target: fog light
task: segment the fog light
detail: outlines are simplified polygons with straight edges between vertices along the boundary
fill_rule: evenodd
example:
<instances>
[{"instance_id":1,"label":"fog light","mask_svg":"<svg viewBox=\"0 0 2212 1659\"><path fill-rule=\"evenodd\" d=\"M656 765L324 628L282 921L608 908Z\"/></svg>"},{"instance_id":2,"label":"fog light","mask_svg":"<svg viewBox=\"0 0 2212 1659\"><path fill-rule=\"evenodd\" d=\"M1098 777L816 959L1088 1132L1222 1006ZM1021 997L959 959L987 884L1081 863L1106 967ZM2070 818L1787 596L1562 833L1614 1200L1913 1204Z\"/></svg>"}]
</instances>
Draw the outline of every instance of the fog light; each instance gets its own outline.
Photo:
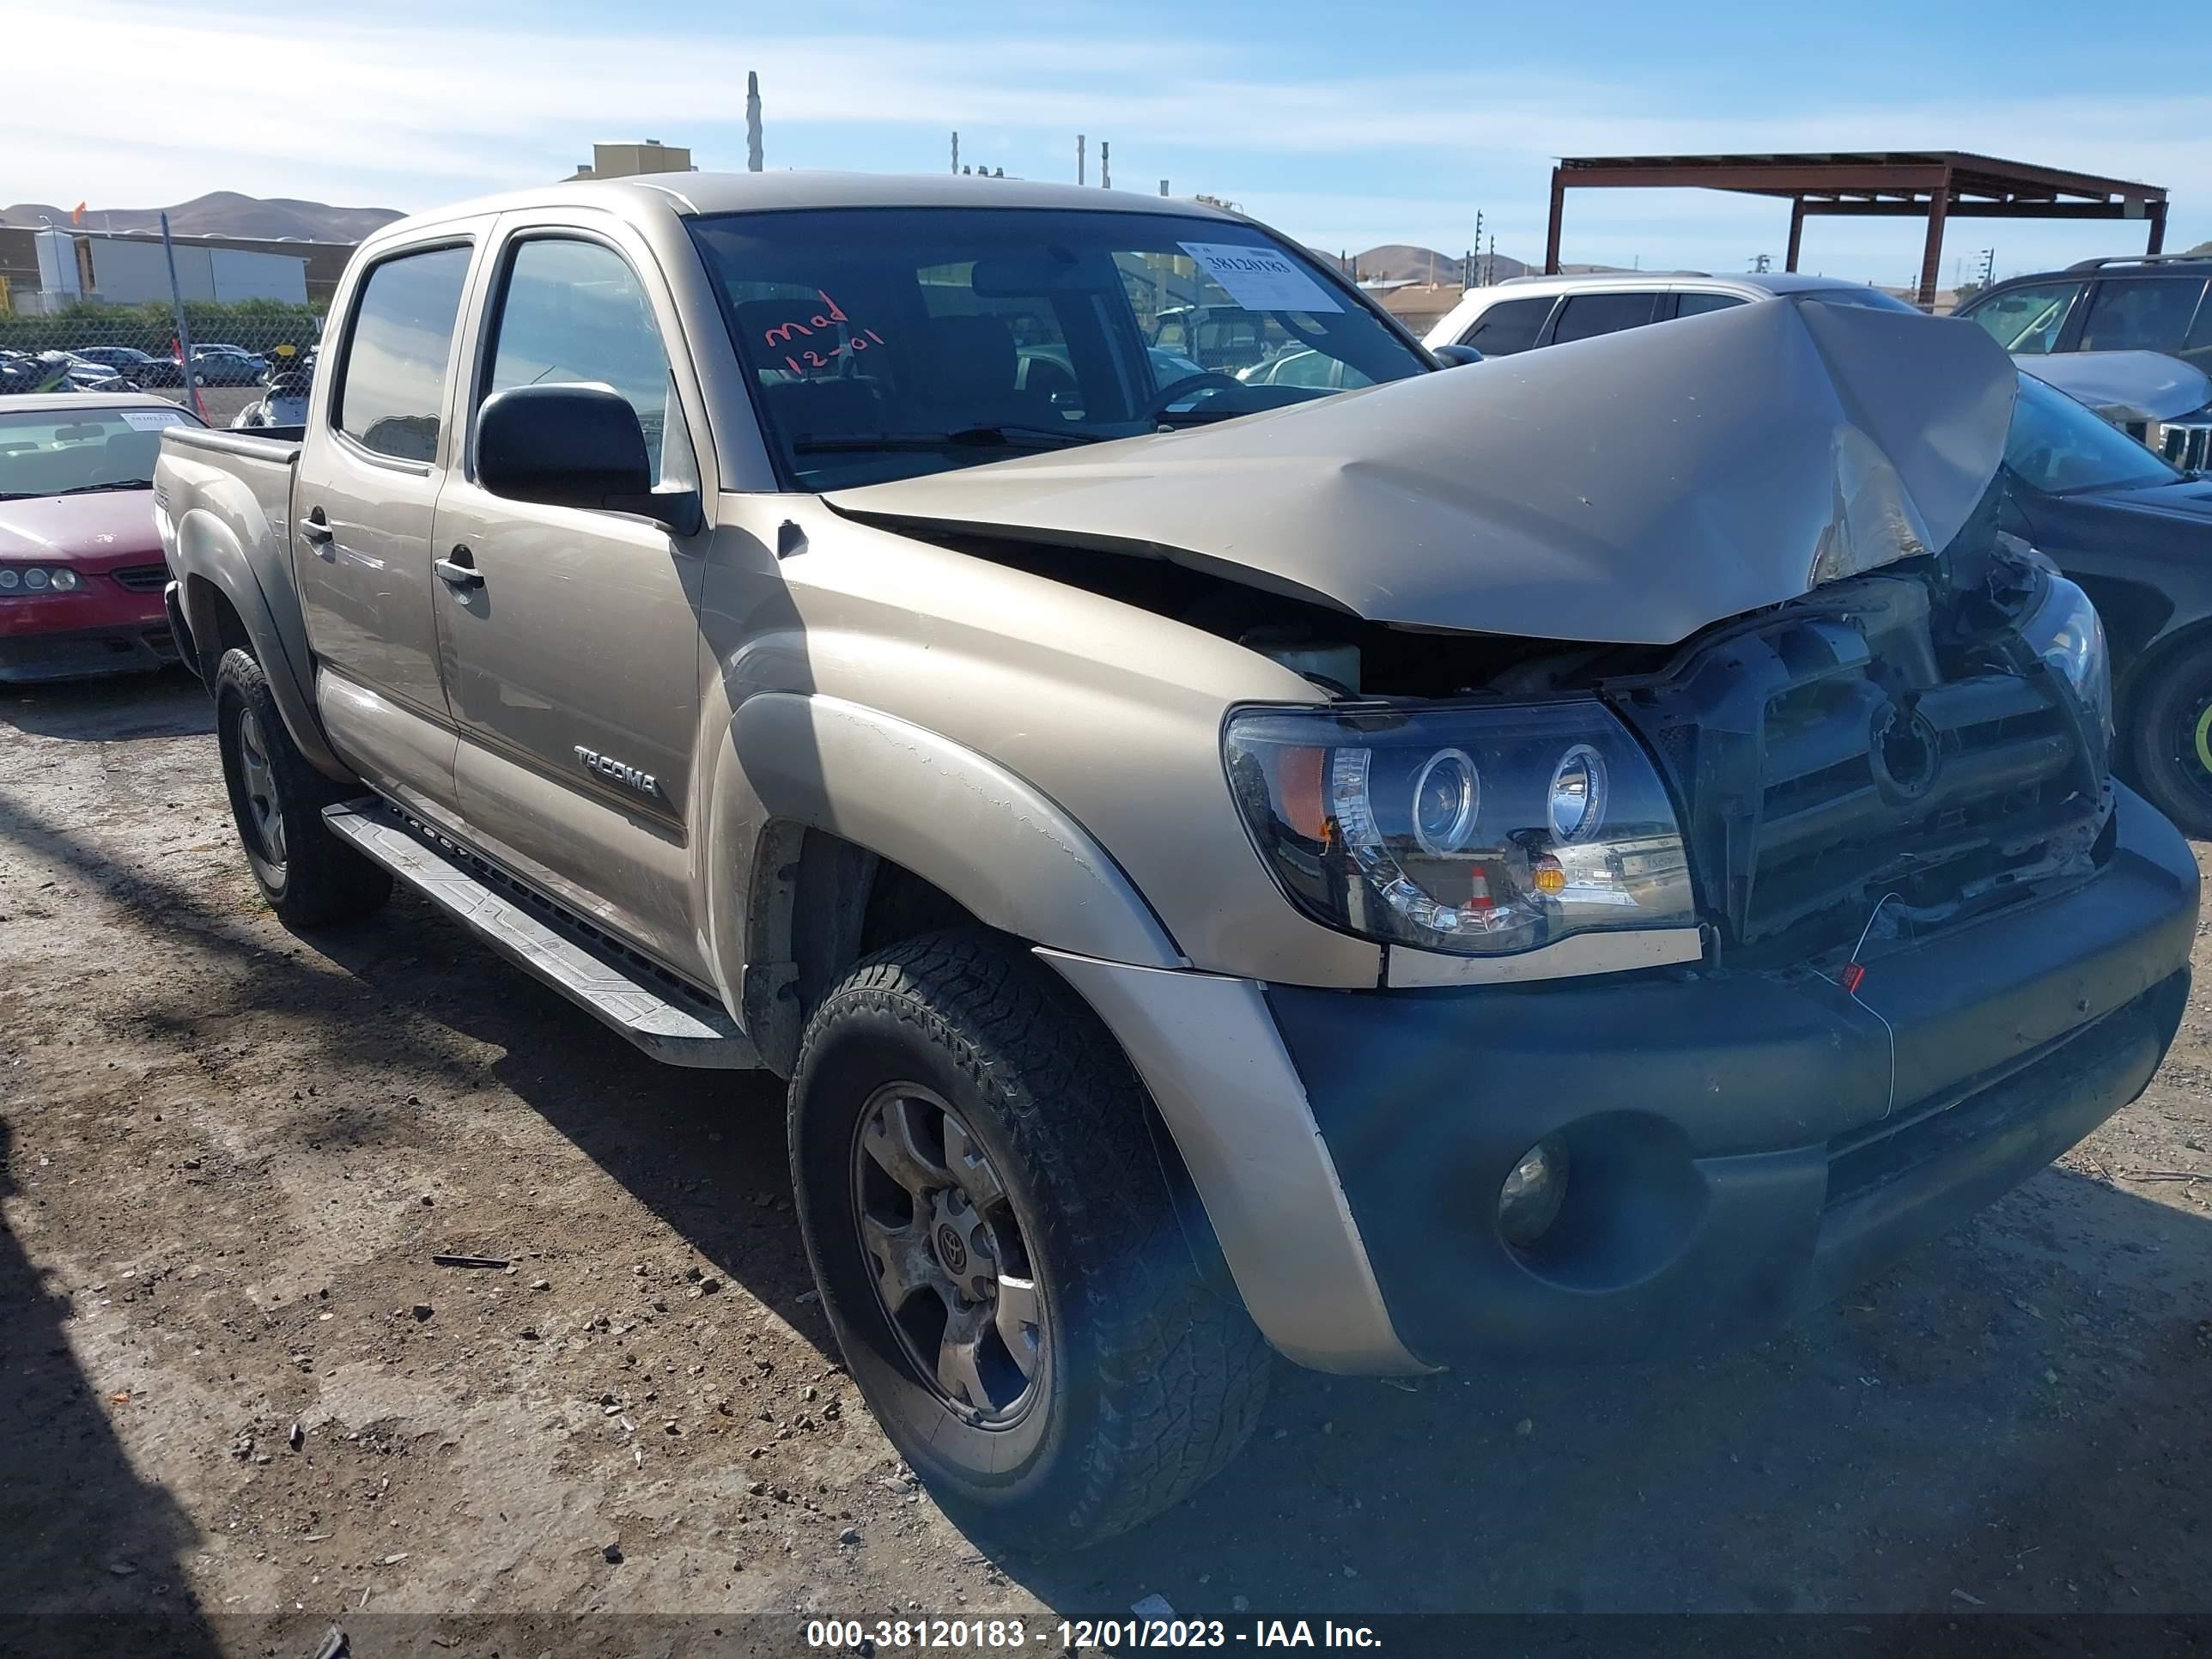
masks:
<instances>
[{"instance_id":1,"label":"fog light","mask_svg":"<svg viewBox=\"0 0 2212 1659\"><path fill-rule=\"evenodd\" d=\"M1498 1221L1500 1232L1509 1243L1526 1247L1539 1239L1557 1220L1567 1188L1569 1158L1565 1144L1547 1139L1525 1152L1504 1182L1499 1194Z\"/></svg>"}]
</instances>

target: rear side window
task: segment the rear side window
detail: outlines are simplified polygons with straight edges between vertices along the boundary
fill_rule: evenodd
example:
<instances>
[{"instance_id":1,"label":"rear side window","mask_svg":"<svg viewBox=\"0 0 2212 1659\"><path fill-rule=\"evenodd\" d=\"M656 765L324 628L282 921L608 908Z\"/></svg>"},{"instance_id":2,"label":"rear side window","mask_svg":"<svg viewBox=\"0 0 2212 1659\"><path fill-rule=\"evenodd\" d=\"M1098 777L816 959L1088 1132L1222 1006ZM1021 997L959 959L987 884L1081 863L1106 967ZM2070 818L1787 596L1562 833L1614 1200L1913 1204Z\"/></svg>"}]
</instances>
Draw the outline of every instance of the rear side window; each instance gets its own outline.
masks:
<instances>
[{"instance_id":1,"label":"rear side window","mask_svg":"<svg viewBox=\"0 0 2212 1659\"><path fill-rule=\"evenodd\" d=\"M1677 296L1676 318L1682 318L1732 308L1747 302L1742 296L1715 293L1684 292Z\"/></svg>"},{"instance_id":2,"label":"rear side window","mask_svg":"<svg viewBox=\"0 0 2212 1659\"><path fill-rule=\"evenodd\" d=\"M471 251L465 246L399 256L380 263L367 274L356 309L335 419L339 429L372 452L404 460L426 462L435 459L447 364Z\"/></svg>"},{"instance_id":3,"label":"rear side window","mask_svg":"<svg viewBox=\"0 0 2212 1659\"><path fill-rule=\"evenodd\" d=\"M645 291L624 258L599 243L558 238L532 238L517 245L510 264L486 396L518 386L583 383L606 384L629 401L639 416L652 470L663 481L690 482L692 464L679 406L674 404L669 362Z\"/></svg>"},{"instance_id":4,"label":"rear side window","mask_svg":"<svg viewBox=\"0 0 2212 1659\"><path fill-rule=\"evenodd\" d=\"M1575 295L1566 299L1553 337L1555 344L1626 331L1653 321L1655 295L1654 292Z\"/></svg>"},{"instance_id":5,"label":"rear side window","mask_svg":"<svg viewBox=\"0 0 2212 1659\"><path fill-rule=\"evenodd\" d=\"M1486 356L1510 355L1533 349L1554 302L1550 296L1508 300L1491 307L1461 343L1474 347Z\"/></svg>"},{"instance_id":6,"label":"rear side window","mask_svg":"<svg viewBox=\"0 0 2212 1659\"><path fill-rule=\"evenodd\" d=\"M2204 292L2203 278L2137 277L2101 280L2094 289L2079 348L2084 350L2139 349L2171 353L2181 349Z\"/></svg>"},{"instance_id":7,"label":"rear side window","mask_svg":"<svg viewBox=\"0 0 2212 1659\"><path fill-rule=\"evenodd\" d=\"M2009 352L2045 354L2053 350L2069 310L2081 289L2077 282L2024 286L1998 294L1971 312L1968 318Z\"/></svg>"}]
</instances>

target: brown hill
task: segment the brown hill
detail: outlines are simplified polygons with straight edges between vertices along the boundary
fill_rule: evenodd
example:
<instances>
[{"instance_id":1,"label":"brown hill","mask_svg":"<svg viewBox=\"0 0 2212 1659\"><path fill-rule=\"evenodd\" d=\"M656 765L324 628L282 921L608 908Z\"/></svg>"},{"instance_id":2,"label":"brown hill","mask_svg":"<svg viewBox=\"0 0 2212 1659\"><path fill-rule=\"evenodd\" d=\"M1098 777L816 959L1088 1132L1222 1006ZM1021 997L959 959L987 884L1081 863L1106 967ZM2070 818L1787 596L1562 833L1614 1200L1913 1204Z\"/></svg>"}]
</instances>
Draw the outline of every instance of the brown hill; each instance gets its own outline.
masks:
<instances>
[{"instance_id":1,"label":"brown hill","mask_svg":"<svg viewBox=\"0 0 2212 1659\"><path fill-rule=\"evenodd\" d=\"M348 243L357 242L375 229L403 216L395 210L378 208L350 208L289 198L255 198L232 191L216 191L168 208L172 230L178 234L270 240L289 238ZM82 222L86 228L116 231L158 229L160 209L106 209L88 206ZM37 227L43 216L59 228L70 224L70 209L48 204L21 204L0 209L0 224Z\"/></svg>"},{"instance_id":2,"label":"brown hill","mask_svg":"<svg viewBox=\"0 0 2212 1659\"><path fill-rule=\"evenodd\" d=\"M1462 256L1417 245L1388 244L1367 249L1356 256L1358 271L1362 279L1380 281L1410 280L1454 284L1461 281ZM1501 252L1491 260L1495 276L1498 280L1524 274L1530 268L1522 262Z\"/></svg>"}]
</instances>

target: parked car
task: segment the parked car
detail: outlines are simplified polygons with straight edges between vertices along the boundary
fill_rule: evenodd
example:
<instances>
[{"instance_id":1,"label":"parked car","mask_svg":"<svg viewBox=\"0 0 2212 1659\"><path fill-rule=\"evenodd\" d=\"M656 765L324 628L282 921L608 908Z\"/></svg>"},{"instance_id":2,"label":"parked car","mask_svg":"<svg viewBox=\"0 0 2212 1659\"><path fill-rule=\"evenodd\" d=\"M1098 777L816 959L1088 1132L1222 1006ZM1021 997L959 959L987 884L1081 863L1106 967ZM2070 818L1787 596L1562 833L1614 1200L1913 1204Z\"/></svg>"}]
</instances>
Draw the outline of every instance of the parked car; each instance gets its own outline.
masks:
<instances>
[{"instance_id":1,"label":"parked car","mask_svg":"<svg viewBox=\"0 0 2212 1659\"><path fill-rule=\"evenodd\" d=\"M2115 668L2117 726L2125 738L2122 758L2142 791L2190 835L2212 839L2212 483L2175 469L2067 395L2024 374L2006 450L2006 527L2042 551L2090 595L2104 621Z\"/></svg>"},{"instance_id":2,"label":"parked car","mask_svg":"<svg viewBox=\"0 0 2212 1659\"><path fill-rule=\"evenodd\" d=\"M134 348L114 346L83 346L71 349L74 356L82 361L103 365L122 378L138 385L153 383L148 377L153 368L157 368L160 361L145 352Z\"/></svg>"},{"instance_id":3,"label":"parked car","mask_svg":"<svg viewBox=\"0 0 2212 1659\"><path fill-rule=\"evenodd\" d=\"M372 910L399 880L660 1060L785 1076L798 1224L849 1371L897 1450L968 1523L1033 1550L1084 1544L1169 1505L1223 1466L1257 1422L1273 1347L1322 1370L1382 1374L1494 1357L1598 1362L1762 1329L2024 1180L2146 1086L2185 1005L2198 879L2187 844L2109 770L2108 664L2082 591L2000 536L1990 503L2016 369L1980 331L1888 309L1771 305L1446 373L1342 276L1257 224L1199 204L1011 181L778 173L569 184L399 221L363 242L335 295L334 373L317 376L301 440L168 430L157 476L173 617L214 696L219 754L246 862L281 919L304 928ZM1376 384L1349 392L1203 376L1157 386L1125 271L1180 262L1224 337L1293 336ZM1067 348L1079 419L1024 386L1006 305Z\"/></svg>"},{"instance_id":4,"label":"parked car","mask_svg":"<svg viewBox=\"0 0 2212 1659\"><path fill-rule=\"evenodd\" d=\"M1679 272L1608 272L1514 277L1469 291L1425 337L1427 346L1468 345L1494 357L1775 298L1817 298L1826 302L1897 311L1916 309L1882 290L1824 277L1784 272L1723 276L1682 270Z\"/></svg>"},{"instance_id":5,"label":"parked car","mask_svg":"<svg viewBox=\"0 0 2212 1659\"><path fill-rule=\"evenodd\" d=\"M2009 352L2044 354L2087 351L2147 350L2166 353L2212 373L2212 302L2207 300L2208 283L2212 283L2212 256L2199 254L2094 258L2056 271L2009 277L1974 295L1954 313L1979 325Z\"/></svg>"},{"instance_id":6,"label":"parked car","mask_svg":"<svg viewBox=\"0 0 2212 1659\"><path fill-rule=\"evenodd\" d=\"M269 372L266 360L234 347L195 345L192 349L192 371L195 380L201 385L226 386L253 385L258 383Z\"/></svg>"},{"instance_id":7,"label":"parked car","mask_svg":"<svg viewBox=\"0 0 2212 1659\"><path fill-rule=\"evenodd\" d=\"M169 580L153 506L152 482L162 428L198 425L190 413L156 398L133 393L104 398L66 393L14 398L0 405L0 684L21 684L161 668L178 660L162 594Z\"/></svg>"}]
</instances>

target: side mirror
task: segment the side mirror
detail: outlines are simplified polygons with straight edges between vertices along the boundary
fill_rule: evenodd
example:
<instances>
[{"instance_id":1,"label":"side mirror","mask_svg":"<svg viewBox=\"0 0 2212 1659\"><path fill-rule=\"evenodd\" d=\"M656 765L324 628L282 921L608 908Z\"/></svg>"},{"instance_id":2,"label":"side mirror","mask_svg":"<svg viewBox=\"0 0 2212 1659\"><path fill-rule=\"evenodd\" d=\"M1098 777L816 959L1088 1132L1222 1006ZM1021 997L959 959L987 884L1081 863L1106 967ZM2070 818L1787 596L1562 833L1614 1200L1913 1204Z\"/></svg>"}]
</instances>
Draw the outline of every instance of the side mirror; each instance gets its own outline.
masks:
<instances>
[{"instance_id":1,"label":"side mirror","mask_svg":"<svg viewBox=\"0 0 2212 1659\"><path fill-rule=\"evenodd\" d=\"M699 492L655 490L641 426L631 404L603 383L568 383L511 387L488 398L479 410L476 438L477 480L491 493L508 499L558 506L634 514L656 520L678 534L694 534L703 523Z\"/></svg>"},{"instance_id":2,"label":"side mirror","mask_svg":"<svg viewBox=\"0 0 2212 1659\"><path fill-rule=\"evenodd\" d=\"M1483 355L1476 349L1466 344L1446 344L1431 349L1432 354L1445 368L1462 366L1483 362Z\"/></svg>"}]
</instances>

